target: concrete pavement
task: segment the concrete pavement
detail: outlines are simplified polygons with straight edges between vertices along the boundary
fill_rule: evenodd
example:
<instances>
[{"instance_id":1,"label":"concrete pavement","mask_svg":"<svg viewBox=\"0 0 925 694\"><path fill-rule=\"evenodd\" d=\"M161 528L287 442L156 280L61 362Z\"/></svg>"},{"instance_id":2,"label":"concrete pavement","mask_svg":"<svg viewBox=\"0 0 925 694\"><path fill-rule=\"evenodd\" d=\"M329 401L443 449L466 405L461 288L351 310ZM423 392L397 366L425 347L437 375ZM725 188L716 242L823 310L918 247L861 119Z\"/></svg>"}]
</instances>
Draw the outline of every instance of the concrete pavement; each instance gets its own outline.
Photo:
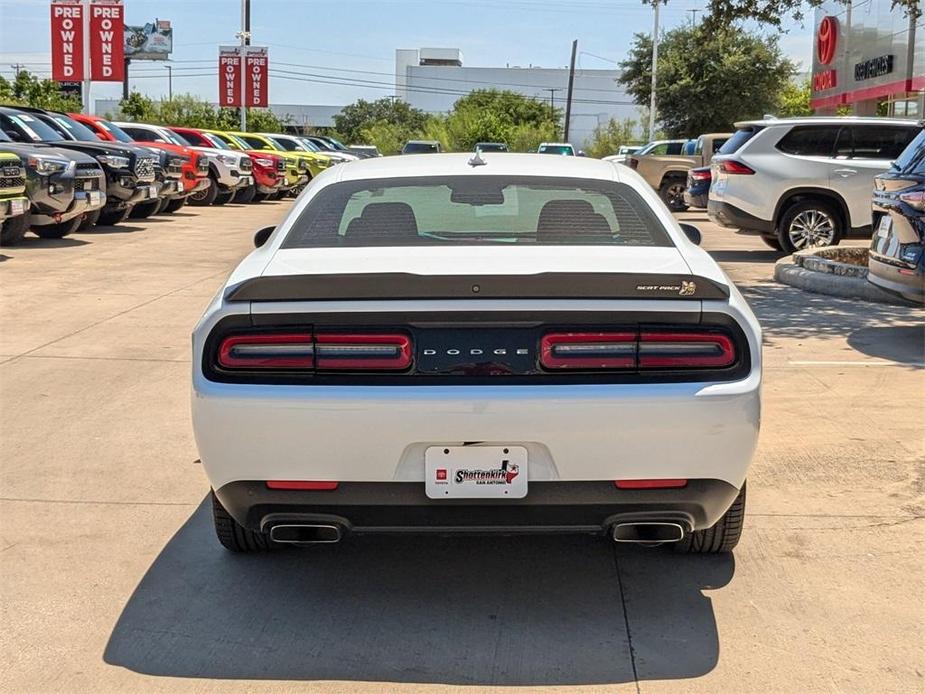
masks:
<instances>
[{"instance_id":1,"label":"concrete pavement","mask_svg":"<svg viewBox=\"0 0 925 694\"><path fill-rule=\"evenodd\" d=\"M237 557L223 551L214 538L188 415L189 331L224 277L250 248L252 231L281 219L289 203L195 209L48 242L37 239L2 251L0 359L0 691L19 692L432 692L833 692L909 692L923 687L923 595L925 346L922 310L854 302L808 294L772 282L774 254L756 237L720 230L695 212L681 215L701 226L709 249L746 295L765 327L765 405L761 441L751 476L745 537L733 557L684 557L665 552L616 548L592 538L377 538L269 557Z\"/></svg>"}]
</instances>

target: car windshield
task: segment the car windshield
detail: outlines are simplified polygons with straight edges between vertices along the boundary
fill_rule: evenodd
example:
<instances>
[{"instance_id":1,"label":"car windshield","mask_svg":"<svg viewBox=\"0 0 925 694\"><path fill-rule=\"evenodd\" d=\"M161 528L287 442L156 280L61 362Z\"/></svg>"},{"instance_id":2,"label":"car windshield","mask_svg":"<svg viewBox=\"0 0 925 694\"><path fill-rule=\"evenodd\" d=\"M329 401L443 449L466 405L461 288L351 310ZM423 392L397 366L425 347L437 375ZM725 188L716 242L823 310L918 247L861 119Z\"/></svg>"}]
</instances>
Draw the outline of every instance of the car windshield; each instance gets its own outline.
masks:
<instances>
[{"instance_id":1,"label":"car windshield","mask_svg":"<svg viewBox=\"0 0 925 694\"><path fill-rule=\"evenodd\" d=\"M304 145L294 140L288 138L266 137L280 149L286 151L305 151Z\"/></svg>"},{"instance_id":2,"label":"car windshield","mask_svg":"<svg viewBox=\"0 0 925 694\"><path fill-rule=\"evenodd\" d=\"M761 128L757 126L749 126L738 129L719 149L717 154L732 154L736 152L758 132Z\"/></svg>"},{"instance_id":3,"label":"car windshield","mask_svg":"<svg viewBox=\"0 0 925 694\"><path fill-rule=\"evenodd\" d=\"M321 148L311 140L306 138L298 138L298 140L303 146L306 150L313 152L320 152Z\"/></svg>"},{"instance_id":4,"label":"car windshield","mask_svg":"<svg viewBox=\"0 0 925 694\"><path fill-rule=\"evenodd\" d=\"M211 133L203 133L203 136L211 146L217 149L229 150L231 148L222 138L215 134Z\"/></svg>"},{"instance_id":5,"label":"car windshield","mask_svg":"<svg viewBox=\"0 0 925 694\"><path fill-rule=\"evenodd\" d=\"M476 145L476 149L484 152L497 151L507 151L508 149L507 145L502 143L479 143Z\"/></svg>"},{"instance_id":6,"label":"car windshield","mask_svg":"<svg viewBox=\"0 0 925 694\"><path fill-rule=\"evenodd\" d=\"M917 164L920 165L925 157L925 129L922 129L915 138L903 151L893 164L893 168L902 171L911 171Z\"/></svg>"},{"instance_id":7,"label":"car windshield","mask_svg":"<svg viewBox=\"0 0 925 694\"><path fill-rule=\"evenodd\" d=\"M436 143L416 142L409 142L404 146L403 151L405 153L431 153L438 152L439 148Z\"/></svg>"},{"instance_id":8,"label":"car windshield","mask_svg":"<svg viewBox=\"0 0 925 694\"><path fill-rule=\"evenodd\" d=\"M318 148L318 151L334 151L335 147L330 143L320 138L312 139L313 144Z\"/></svg>"},{"instance_id":9,"label":"car windshield","mask_svg":"<svg viewBox=\"0 0 925 694\"><path fill-rule=\"evenodd\" d=\"M159 137L167 141L168 143L180 146L186 146L186 143L182 140L173 132L166 128L158 128L157 134Z\"/></svg>"},{"instance_id":10,"label":"car windshield","mask_svg":"<svg viewBox=\"0 0 925 694\"><path fill-rule=\"evenodd\" d=\"M3 130L14 133L18 141L33 142L57 142L66 141L65 137L49 125L36 117L26 113L5 113L0 115L0 124Z\"/></svg>"},{"instance_id":11,"label":"car windshield","mask_svg":"<svg viewBox=\"0 0 925 694\"><path fill-rule=\"evenodd\" d=\"M125 143L134 143L134 140L120 128L111 122L104 120L96 120L96 125L111 134L115 140Z\"/></svg>"},{"instance_id":12,"label":"car windshield","mask_svg":"<svg viewBox=\"0 0 925 694\"><path fill-rule=\"evenodd\" d=\"M538 149L538 153L544 154L573 155L573 148L569 145L543 145Z\"/></svg>"},{"instance_id":13,"label":"car windshield","mask_svg":"<svg viewBox=\"0 0 925 694\"><path fill-rule=\"evenodd\" d=\"M609 181L538 177L463 176L380 179L336 183L323 188L309 203L293 225L283 244L283 248L461 245L569 245L672 246L672 241L650 207L628 185Z\"/></svg>"},{"instance_id":14,"label":"car windshield","mask_svg":"<svg viewBox=\"0 0 925 694\"><path fill-rule=\"evenodd\" d=\"M243 136L237 136L239 140L243 141L248 149L272 151L273 147L268 142L256 137L241 135Z\"/></svg>"},{"instance_id":15,"label":"car windshield","mask_svg":"<svg viewBox=\"0 0 925 694\"><path fill-rule=\"evenodd\" d=\"M82 141L98 141L99 139L93 131L83 124L69 117L62 114L49 114L49 118L59 127L70 134L75 140Z\"/></svg>"},{"instance_id":16,"label":"car windshield","mask_svg":"<svg viewBox=\"0 0 925 694\"><path fill-rule=\"evenodd\" d=\"M335 138L331 137L327 137L327 141L332 145L334 149L338 149L339 150L344 151L348 150L347 146Z\"/></svg>"}]
</instances>

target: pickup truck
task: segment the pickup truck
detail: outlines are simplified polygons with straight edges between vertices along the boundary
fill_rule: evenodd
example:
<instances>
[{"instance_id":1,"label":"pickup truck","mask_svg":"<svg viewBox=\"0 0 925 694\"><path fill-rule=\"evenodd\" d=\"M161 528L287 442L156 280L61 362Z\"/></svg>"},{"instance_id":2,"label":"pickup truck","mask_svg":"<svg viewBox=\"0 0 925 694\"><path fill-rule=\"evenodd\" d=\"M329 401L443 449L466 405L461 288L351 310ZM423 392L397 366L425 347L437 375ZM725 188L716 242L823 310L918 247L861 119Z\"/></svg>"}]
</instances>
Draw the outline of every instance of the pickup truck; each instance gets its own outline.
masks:
<instances>
[{"instance_id":1,"label":"pickup truck","mask_svg":"<svg viewBox=\"0 0 925 694\"><path fill-rule=\"evenodd\" d=\"M26 214L30 205L26 190L25 170L20 158L17 154L10 152L0 152L0 246L11 245L19 241L25 233L28 225L28 218Z\"/></svg>"},{"instance_id":2,"label":"pickup truck","mask_svg":"<svg viewBox=\"0 0 925 694\"><path fill-rule=\"evenodd\" d=\"M671 155L639 154L631 155L628 160L628 165L639 173L658 193L667 206L673 211L683 211L687 209L683 196L687 183L687 174L690 169L708 166L713 156L732 135L731 133L712 133L702 135L697 139L692 154Z\"/></svg>"}]
</instances>

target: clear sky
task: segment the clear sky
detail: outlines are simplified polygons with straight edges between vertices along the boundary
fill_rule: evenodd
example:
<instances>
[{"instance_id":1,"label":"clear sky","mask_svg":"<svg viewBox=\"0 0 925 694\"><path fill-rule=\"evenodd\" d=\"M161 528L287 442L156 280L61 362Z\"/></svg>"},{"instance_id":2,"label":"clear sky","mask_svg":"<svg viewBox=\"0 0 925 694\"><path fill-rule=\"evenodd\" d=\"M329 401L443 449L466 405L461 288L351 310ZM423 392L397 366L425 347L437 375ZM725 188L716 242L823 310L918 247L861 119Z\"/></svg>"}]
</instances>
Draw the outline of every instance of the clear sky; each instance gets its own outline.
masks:
<instances>
[{"instance_id":1,"label":"clear sky","mask_svg":"<svg viewBox=\"0 0 925 694\"><path fill-rule=\"evenodd\" d=\"M270 98L273 103L323 104L342 105L360 98L372 99L392 94L394 81L394 52L395 48L450 47L462 49L465 66L521 66L562 67L568 63L571 40L579 39L580 69L608 69L625 57L634 33L652 31L652 8L635 0L252 0L252 43L269 46L271 69L290 72L270 77ZM192 92L212 101L217 99L217 44L234 42L240 23L240 0L124 0L127 24L143 24L157 18L171 20L174 28L173 93ZM50 76L49 0L0 0L0 73L9 78L17 61L39 76ZM811 67L812 13L807 12L808 27L790 21L780 40L784 52L807 70ZM157 62L133 63L131 87L154 97L167 96L167 70ZM662 27L669 28L703 17L704 0L671 0L661 9ZM92 98L119 98L122 84L93 83Z\"/></svg>"}]
</instances>

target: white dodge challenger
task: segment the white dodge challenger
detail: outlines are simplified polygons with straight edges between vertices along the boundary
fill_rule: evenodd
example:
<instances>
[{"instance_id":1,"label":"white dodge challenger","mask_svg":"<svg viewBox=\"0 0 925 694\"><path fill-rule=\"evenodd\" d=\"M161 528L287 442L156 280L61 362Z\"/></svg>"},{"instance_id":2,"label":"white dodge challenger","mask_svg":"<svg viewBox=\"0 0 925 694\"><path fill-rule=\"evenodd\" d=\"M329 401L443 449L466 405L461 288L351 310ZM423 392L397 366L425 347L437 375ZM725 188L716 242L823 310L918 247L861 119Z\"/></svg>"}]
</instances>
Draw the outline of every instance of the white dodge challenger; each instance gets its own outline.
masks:
<instances>
[{"instance_id":1,"label":"white dodge challenger","mask_svg":"<svg viewBox=\"0 0 925 694\"><path fill-rule=\"evenodd\" d=\"M192 411L196 442L211 485L215 527L221 544L233 551L262 551L283 545L339 541L352 533L439 532L600 532L615 541L666 544L685 552L726 552L736 545L743 527L746 477L760 424L761 331L747 303L715 262L697 246L699 231L679 225L643 180L628 168L597 160L498 153L390 157L347 163L315 177L280 225L256 233L257 249L242 261L209 306L193 334Z\"/></svg>"}]
</instances>

